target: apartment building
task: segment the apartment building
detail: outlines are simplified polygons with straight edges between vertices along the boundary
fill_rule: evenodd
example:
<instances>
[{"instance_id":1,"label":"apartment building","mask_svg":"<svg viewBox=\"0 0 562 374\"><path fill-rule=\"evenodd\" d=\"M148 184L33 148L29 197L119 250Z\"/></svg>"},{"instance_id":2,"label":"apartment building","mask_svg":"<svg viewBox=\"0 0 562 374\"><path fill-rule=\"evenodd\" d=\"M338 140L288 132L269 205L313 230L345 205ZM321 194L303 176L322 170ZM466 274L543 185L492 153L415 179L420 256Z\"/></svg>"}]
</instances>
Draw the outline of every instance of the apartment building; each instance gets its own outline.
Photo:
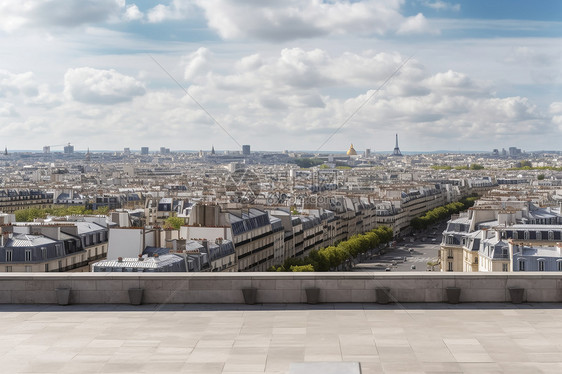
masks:
<instances>
[{"instance_id":1,"label":"apartment building","mask_svg":"<svg viewBox=\"0 0 562 374\"><path fill-rule=\"evenodd\" d=\"M50 208L53 203L53 195L44 191L31 189L7 189L3 190L0 190L0 212L9 213L13 213L19 210L30 208Z\"/></svg>"},{"instance_id":2,"label":"apartment building","mask_svg":"<svg viewBox=\"0 0 562 374\"><path fill-rule=\"evenodd\" d=\"M0 247L0 272L53 272L76 271L89 271L89 264L106 257L108 245L107 228L91 222L65 222L63 223L17 223L13 225L5 225L0 227L1 234Z\"/></svg>"},{"instance_id":3,"label":"apartment building","mask_svg":"<svg viewBox=\"0 0 562 374\"><path fill-rule=\"evenodd\" d=\"M443 233L440 254L441 271L541 271L558 270L558 259L562 260L559 253L559 245L562 233L562 215L559 207L541 207L536 205L527 198L520 200L521 196L511 196L495 191L478 201L476 205L464 213L452 217Z\"/></svg>"}]
</instances>

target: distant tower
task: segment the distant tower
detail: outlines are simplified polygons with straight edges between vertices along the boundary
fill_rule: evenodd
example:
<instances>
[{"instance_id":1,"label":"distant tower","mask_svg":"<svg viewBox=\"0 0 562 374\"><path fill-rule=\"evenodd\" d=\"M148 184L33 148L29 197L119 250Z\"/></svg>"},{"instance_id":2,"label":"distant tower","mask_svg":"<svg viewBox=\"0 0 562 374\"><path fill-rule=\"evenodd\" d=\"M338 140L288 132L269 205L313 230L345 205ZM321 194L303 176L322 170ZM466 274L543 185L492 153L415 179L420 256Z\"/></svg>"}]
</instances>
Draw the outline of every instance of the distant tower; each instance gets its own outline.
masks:
<instances>
[{"instance_id":1,"label":"distant tower","mask_svg":"<svg viewBox=\"0 0 562 374\"><path fill-rule=\"evenodd\" d=\"M74 152L74 146L71 145L71 143L69 143L65 146L64 147L64 154L73 154Z\"/></svg>"},{"instance_id":2,"label":"distant tower","mask_svg":"<svg viewBox=\"0 0 562 374\"><path fill-rule=\"evenodd\" d=\"M4 155L8 156L6 155L8 155L7 146L5 148Z\"/></svg>"},{"instance_id":3,"label":"distant tower","mask_svg":"<svg viewBox=\"0 0 562 374\"><path fill-rule=\"evenodd\" d=\"M251 151L250 150L250 145L243 145L242 148L242 154L245 155L250 155Z\"/></svg>"},{"instance_id":4,"label":"distant tower","mask_svg":"<svg viewBox=\"0 0 562 374\"><path fill-rule=\"evenodd\" d=\"M212 146L211 155L215 155L215 152L214 145Z\"/></svg>"},{"instance_id":5,"label":"distant tower","mask_svg":"<svg viewBox=\"0 0 562 374\"><path fill-rule=\"evenodd\" d=\"M149 155L149 147L141 147L141 155Z\"/></svg>"},{"instance_id":6,"label":"distant tower","mask_svg":"<svg viewBox=\"0 0 562 374\"><path fill-rule=\"evenodd\" d=\"M90 150L89 152L89 148L88 146L87 152L85 158L85 160L89 162L91 159Z\"/></svg>"},{"instance_id":7,"label":"distant tower","mask_svg":"<svg viewBox=\"0 0 562 374\"><path fill-rule=\"evenodd\" d=\"M398 141L398 136L396 133L396 142L395 147L393 151L392 156L403 156L399 148Z\"/></svg>"}]
</instances>

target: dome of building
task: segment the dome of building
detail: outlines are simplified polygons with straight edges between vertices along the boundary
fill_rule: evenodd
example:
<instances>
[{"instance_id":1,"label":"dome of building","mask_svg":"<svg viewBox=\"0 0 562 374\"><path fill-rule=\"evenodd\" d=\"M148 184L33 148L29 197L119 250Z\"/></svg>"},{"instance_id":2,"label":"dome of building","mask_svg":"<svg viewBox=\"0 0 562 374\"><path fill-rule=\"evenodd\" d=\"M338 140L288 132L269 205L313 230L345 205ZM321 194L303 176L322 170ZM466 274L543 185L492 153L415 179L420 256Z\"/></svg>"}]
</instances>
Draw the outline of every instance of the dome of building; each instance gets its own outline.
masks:
<instances>
[{"instance_id":1,"label":"dome of building","mask_svg":"<svg viewBox=\"0 0 562 374\"><path fill-rule=\"evenodd\" d=\"M353 155L357 155L357 153L353 146L353 144L351 144L349 150L347 151L347 155L349 156Z\"/></svg>"}]
</instances>

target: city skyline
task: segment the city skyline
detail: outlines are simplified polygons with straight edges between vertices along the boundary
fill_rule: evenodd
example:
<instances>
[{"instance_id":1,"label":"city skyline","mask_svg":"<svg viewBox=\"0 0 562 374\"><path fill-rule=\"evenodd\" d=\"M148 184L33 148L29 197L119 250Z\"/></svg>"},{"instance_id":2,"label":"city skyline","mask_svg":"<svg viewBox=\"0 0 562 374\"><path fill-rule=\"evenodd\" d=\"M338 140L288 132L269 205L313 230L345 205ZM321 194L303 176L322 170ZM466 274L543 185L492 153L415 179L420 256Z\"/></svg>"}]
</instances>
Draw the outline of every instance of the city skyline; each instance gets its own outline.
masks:
<instances>
[{"instance_id":1,"label":"city skyline","mask_svg":"<svg viewBox=\"0 0 562 374\"><path fill-rule=\"evenodd\" d=\"M400 135L400 148L407 152L489 150L513 145L526 150L560 150L559 141L562 134L562 99L556 96L560 85L562 4L550 1L538 7L523 1L407 1L329 1L245 2L221 0L207 1L67 1L63 9L41 2L0 1L0 39L5 46L0 67L0 123L8 150L41 149L45 145L71 142L79 149L115 149L165 146L175 150L208 148L238 150L238 144L252 144L252 150L346 150L351 141L358 150L391 151L395 132ZM216 123L175 83L174 78L214 118Z\"/></svg>"}]
</instances>

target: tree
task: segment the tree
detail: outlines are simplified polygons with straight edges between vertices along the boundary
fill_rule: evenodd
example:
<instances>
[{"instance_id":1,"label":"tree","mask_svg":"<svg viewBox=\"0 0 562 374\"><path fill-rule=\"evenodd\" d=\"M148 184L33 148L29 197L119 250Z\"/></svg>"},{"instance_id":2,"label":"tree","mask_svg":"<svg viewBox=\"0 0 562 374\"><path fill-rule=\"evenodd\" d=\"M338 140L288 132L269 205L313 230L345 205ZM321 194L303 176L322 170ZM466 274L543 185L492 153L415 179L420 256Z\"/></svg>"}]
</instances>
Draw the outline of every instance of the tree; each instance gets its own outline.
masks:
<instances>
[{"instance_id":1,"label":"tree","mask_svg":"<svg viewBox=\"0 0 562 374\"><path fill-rule=\"evenodd\" d=\"M300 265L302 266L295 265L291 266L290 269L291 272L314 272L314 268L313 265L309 264L307 265Z\"/></svg>"},{"instance_id":2,"label":"tree","mask_svg":"<svg viewBox=\"0 0 562 374\"><path fill-rule=\"evenodd\" d=\"M537 177L538 180L543 180L545 179L545 175L543 174L539 174Z\"/></svg>"},{"instance_id":3,"label":"tree","mask_svg":"<svg viewBox=\"0 0 562 374\"><path fill-rule=\"evenodd\" d=\"M32 222L34 219L39 218L46 218L47 213L45 209L33 208L26 208L28 209L19 210L15 212L15 215L16 221L21 222Z\"/></svg>"},{"instance_id":4,"label":"tree","mask_svg":"<svg viewBox=\"0 0 562 374\"><path fill-rule=\"evenodd\" d=\"M185 224L185 220L183 218L177 217L170 217L165 220L164 224L164 228L167 229L172 229L179 230L181 226Z\"/></svg>"}]
</instances>

